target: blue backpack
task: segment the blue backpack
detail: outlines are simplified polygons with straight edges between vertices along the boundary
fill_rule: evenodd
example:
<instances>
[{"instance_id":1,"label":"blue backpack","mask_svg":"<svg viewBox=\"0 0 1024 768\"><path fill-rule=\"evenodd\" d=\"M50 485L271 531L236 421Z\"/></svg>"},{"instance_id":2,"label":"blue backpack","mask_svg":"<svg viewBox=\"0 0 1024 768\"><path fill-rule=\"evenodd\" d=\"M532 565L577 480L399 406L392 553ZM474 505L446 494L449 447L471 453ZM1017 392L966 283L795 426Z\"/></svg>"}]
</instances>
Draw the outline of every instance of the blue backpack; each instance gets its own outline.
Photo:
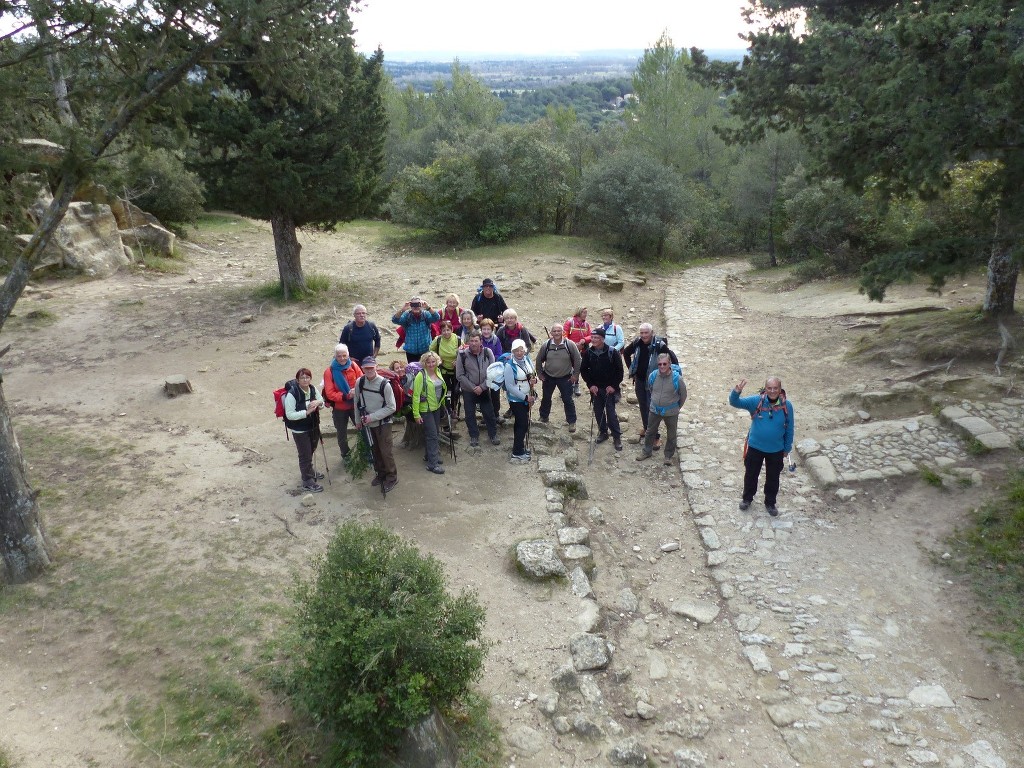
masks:
<instances>
[{"instance_id":1,"label":"blue backpack","mask_svg":"<svg viewBox=\"0 0 1024 768\"><path fill-rule=\"evenodd\" d=\"M504 385L504 372L505 364L511 360L512 356L511 351L500 355L496 361L488 366L486 373L487 375L487 385L491 390L498 391L502 389Z\"/></svg>"},{"instance_id":2,"label":"blue backpack","mask_svg":"<svg viewBox=\"0 0 1024 768\"><path fill-rule=\"evenodd\" d=\"M673 363L671 364L673 388L678 391L680 381L682 378L682 365ZM648 375L647 387L649 391L652 388L655 378L658 374L658 370L656 369ZM660 409L656 406L652 406L655 411L661 415L665 414L661 412L666 409Z\"/></svg>"}]
</instances>

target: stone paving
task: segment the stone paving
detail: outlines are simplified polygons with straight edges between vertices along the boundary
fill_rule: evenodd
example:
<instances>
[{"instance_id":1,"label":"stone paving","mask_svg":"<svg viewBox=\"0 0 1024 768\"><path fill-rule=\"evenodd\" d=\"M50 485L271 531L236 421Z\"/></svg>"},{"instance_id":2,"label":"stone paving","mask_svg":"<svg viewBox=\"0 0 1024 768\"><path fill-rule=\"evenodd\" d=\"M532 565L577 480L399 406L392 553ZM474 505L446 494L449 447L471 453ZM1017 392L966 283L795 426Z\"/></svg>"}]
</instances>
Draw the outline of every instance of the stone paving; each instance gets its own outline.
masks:
<instances>
[{"instance_id":1,"label":"stone paving","mask_svg":"<svg viewBox=\"0 0 1024 768\"><path fill-rule=\"evenodd\" d=\"M745 426L726 403L728 383L710 374L718 357L752 342L727 294L728 266L706 266L686 271L666 295L667 332L685 368L690 395L680 424L681 468L695 524L726 609L718 620L733 625L736 641L755 676L775 679L776 687L762 697L763 713L777 728L792 757L804 766L938 765L965 768L1024 765L1024 749L1018 735L987 729L957 674L935 662L927 639L907 636L909 617L874 615L845 584L832 582L818 559L815 542L843 536L842 529L818 512L826 502L807 471L783 478L783 516L770 519L756 503L752 514L737 512L739 469L738 453ZM874 481L919 472L922 465L957 465L968 459L965 441L953 433L956 411L941 419L928 415L893 421L868 422L802 441L800 451L809 463L827 464L833 475L828 484ZM991 431L1018 437L1021 429L1021 401L1011 400L988 406L964 402L964 416L984 417Z\"/></svg>"}]
</instances>

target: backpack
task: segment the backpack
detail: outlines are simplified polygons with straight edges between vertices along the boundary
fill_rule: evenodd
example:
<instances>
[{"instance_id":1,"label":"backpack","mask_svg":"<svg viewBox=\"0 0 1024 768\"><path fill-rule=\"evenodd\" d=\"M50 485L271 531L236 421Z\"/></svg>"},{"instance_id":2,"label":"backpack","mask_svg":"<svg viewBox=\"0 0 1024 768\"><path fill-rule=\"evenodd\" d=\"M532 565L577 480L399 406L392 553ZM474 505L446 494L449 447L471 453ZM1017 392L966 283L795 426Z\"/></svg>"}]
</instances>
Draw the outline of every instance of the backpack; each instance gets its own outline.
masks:
<instances>
[{"instance_id":1,"label":"backpack","mask_svg":"<svg viewBox=\"0 0 1024 768\"><path fill-rule=\"evenodd\" d=\"M638 348L631 358L627 375L631 378L635 377L638 367L641 350ZM657 354L659 345L664 345L666 350L668 349L667 342L667 337L660 337L654 334L649 349ZM639 344L639 335L632 343Z\"/></svg>"},{"instance_id":2,"label":"backpack","mask_svg":"<svg viewBox=\"0 0 1024 768\"><path fill-rule=\"evenodd\" d=\"M504 371L505 365L512 357L511 352L501 354L497 360L488 366L487 371L487 385L489 389L496 391L502 390L504 383Z\"/></svg>"},{"instance_id":3,"label":"backpack","mask_svg":"<svg viewBox=\"0 0 1024 768\"><path fill-rule=\"evenodd\" d=\"M296 378L286 382L284 386L278 389L274 390L273 394L275 406L274 414L276 418L284 419L285 413L284 398L293 385L297 384Z\"/></svg>"},{"instance_id":4,"label":"backpack","mask_svg":"<svg viewBox=\"0 0 1024 768\"><path fill-rule=\"evenodd\" d=\"M402 409L405 403L406 394L403 385L403 380L393 371L386 368L378 369L378 375L384 378L390 384L395 398L396 406L396 413ZM381 388L381 394L383 394L383 388Z\"/></svg>"},{"instance_id":5,"label":"backpack","mask_svg":"<svg viewBox=\"0 0 1024 768\"><path fill-rule=\"evenodd\" d=\"M742 446L742 455L745 460L748 452L748 445L750 433L752 426L754 420L760 412L766 409L772 411L781 409L784 415L784 434L788 429L788 420L789 412L785 390L781 390L779 398L779 404L776 406L766 405L767 399L765 396L765 389L762 387L759 391L760 398L757 406L751 414L751 424Z\"/></svg>"},{"instance_id":6,"label":"backpack","mask_svg":"<svg viewBox=\"0 0 1024 768\"><path fill-rule=\"evenodd\" d=\"M680 382L682 379L682 364L671 364L673 389L678 391ZM647 384L647 389L651 390L656 377L659 371L655 370L649 374ZM665 416L664 409L652 404L651 408L660 415Z\"/></svg>"}]
</instances>

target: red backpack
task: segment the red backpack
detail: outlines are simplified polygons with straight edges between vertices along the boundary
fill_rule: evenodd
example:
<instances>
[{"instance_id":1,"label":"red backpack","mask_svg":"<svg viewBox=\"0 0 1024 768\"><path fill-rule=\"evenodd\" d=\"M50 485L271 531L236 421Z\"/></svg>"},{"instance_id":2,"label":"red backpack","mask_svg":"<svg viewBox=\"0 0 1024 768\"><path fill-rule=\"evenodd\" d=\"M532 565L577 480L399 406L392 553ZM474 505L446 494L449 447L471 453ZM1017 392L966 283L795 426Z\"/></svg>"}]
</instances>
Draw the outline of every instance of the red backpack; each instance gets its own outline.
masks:
<instances>
[{"instance_id":1,"label":"red backpack","mask_svg":"<svg viewBox=\"0 0 1024 768\"><path fill-rule=\"evenodd\" d=\"M392 370L385 368L378 368L377 373L382 378L390 385L393 392L396 404L396 414L400 411L404 405L406 396L403 386L403 380ZM380 390L381 396L383 393L383 383Z\"/></svg>"}]
</instances>

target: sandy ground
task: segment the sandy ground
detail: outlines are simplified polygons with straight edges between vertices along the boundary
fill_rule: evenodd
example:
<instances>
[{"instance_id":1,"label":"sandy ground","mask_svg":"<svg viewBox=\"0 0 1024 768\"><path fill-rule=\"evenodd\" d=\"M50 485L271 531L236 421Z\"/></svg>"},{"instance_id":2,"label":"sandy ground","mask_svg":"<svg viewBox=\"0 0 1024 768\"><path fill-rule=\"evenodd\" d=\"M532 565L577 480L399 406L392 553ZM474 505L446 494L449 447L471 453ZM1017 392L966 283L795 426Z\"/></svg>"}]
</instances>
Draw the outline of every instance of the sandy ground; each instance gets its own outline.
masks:
<instances>
[{"instance_id":1,"label":"sandy ground","mask_svg":"<svg viewBox=\"0 0 1024 768\"><path fill-rule=\"evenodd\" d=\"M219 653L239 663L281 617L273 607L343 519L379 520L443 560L454 586L475 588L488 611L487 634L495 643L479 687L494 701L494 715L507 731L539 721L519 707L566 659L566 640L575 630L578 601L565 589L526 584L513 572L508 551L518 539L551 535L535 467L508 466L509 429L503 447L462 453L442 478L424 473L419 452L398 451L400 484L384 502L366 478L354 484L338 468L337 447L327 447L332 482L312 507L302 507L294 448L273 416L271 393L303 365L322 372L356 299L384 329L392 312L414 293L436 305L451 290L468 302L481 278L489 275L536 336L579 304L613 306L629 337L648 318L661 328L667 276L608 295L573 283L587 259L531 253L493 262L450 255L425 257L379 249L360 227L304 238L303 265L343 281L343 290L321 305L283 308L253 299L249 288L275 278L268 226L243 221L188 248L188 271L182 275L121 274L103 282L44 282L25 295L3 337L14 346L5 360L5 392L24 439L55 441L32 468L33 480L45 489L43 504L58 563L50 576L6 596L0 647L0 743L22 768L160 764L160 748L128 728L132 703L149 700L177 671L195 669ZM864 573L857 594L866 616L899 612L916 633L928 633L942 663L956 664L983 701L986 721L1021 748L1022 696L1017 669L977 638L971 592L934 567L928 555L990 487L953 497L910 483L883 489L843 512L850 536L837 544L823 527L814 541L822 573ZM807 365L787 365L786 389L800 395L802 432L824 430L849 416L834 407L838 382L883 380L887 371L849 362L843 355L854 335L840 332L836 315L875 311L863 298L825 284L782 293L772 275L748 274L732 286L735 301L750 313L745 329L700 376L723 387L776 364L770 340L784 322L786 355ZM586 467L586 427L575 440L592 497L607 517L595 550L606 587L646 585L654 614L679 590L715 598L693 527L682 534L682 555L675 569L653 576L631 548L656 546L667 530L659 508L687 510L686 492L676 476L657 486L633 481L632 454ZM790 758L770 722L751 725L746 714L757 691L745 662L721 660L717 650L729 633L704 630L666 648L685 657L705 702L715 705L715 727L702 748L734 766L783 765ZM981 295L980 275L939 299L914 286L894 291L891 305L969 301ZM570 741L556 742L520 765L588 764L588 752ZM892 562L904 602L893 607L871 581ZM187 375L196 392L170 400L162 392L165 377ZM22 319L34 308L54 314L54 323L39 327ZM75 585L106 584L103 595L84 594ZM927 520L899 512L924 505L931 511ZM384 341L387 361L399 356L389 335ZM221 644L215 638L241 636L249 642ZM212 620L202 606L219 605ZM267 700L268 720L278 713Z\"/></svg>"}]
</instances>

